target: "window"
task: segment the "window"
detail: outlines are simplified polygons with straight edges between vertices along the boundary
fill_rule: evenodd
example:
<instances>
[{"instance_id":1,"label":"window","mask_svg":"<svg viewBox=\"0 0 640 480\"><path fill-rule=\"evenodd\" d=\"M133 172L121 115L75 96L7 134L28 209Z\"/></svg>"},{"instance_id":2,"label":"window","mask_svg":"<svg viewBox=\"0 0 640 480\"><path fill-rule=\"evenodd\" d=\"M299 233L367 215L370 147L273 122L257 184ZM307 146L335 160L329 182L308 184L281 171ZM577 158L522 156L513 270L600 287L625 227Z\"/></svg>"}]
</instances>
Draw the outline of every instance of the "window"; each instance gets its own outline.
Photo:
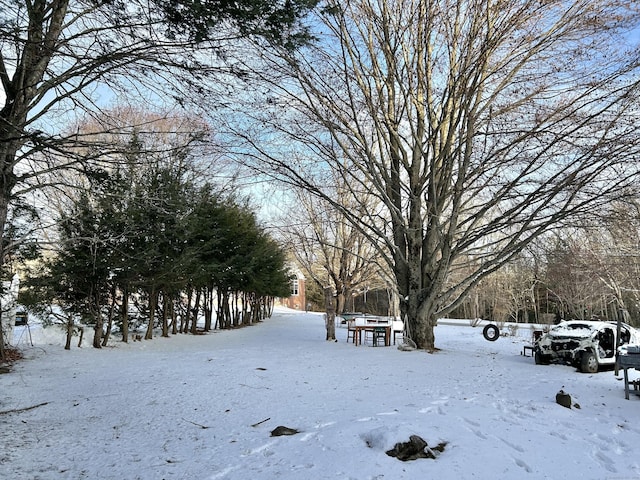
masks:
<instances>
[{"instance_id":1,"label":"window","mask_svg":"<svg viewBox=\"0 0 640 480\"><path fill-rule=\"evenodd\" d=\"M291 282L291 286L292 296L296 296L299 295L299 287L298 280L297 278L293 278Z\"/></svg>"}]
</instances>

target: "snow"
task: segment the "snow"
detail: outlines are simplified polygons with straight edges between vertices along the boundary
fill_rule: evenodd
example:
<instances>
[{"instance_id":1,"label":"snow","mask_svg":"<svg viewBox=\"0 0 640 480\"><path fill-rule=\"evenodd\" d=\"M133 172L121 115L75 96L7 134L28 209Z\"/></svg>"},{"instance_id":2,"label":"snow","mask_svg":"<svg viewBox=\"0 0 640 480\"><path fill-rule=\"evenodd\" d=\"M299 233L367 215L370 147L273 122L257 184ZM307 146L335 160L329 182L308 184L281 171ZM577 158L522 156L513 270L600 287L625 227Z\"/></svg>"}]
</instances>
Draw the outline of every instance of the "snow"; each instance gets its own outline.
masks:
<instances>
[{"instance_id":1,"label":"snow","mask_svg":"<svg viewBox=\"0 0 640 480\"><path fill-rule=\"evenodd\" d=\"M597 325L592 326L586 325L574 324L568 323L570 324L561 324L551 329L551 335L558 338L566 337L571 338L589 338L598 327Z\"/></svg>"},{"instance_id":2,"label":"snow","mask_svg":"<svg viewBox=\"0 0 640 480\"><path fill-rule=\"evenodd\" d=\"M611 371L584 375L564 365L536 366L531 358L520 354L532 335L529 328L520 328L515 336L503 337L492 343L483 339L482 330L461 322L436 327L437 353L405 352L393 347L356 346L346 342L346 329L337 329L338 342L326 342L322 314L279 309L273 317L256 326L198 336L182 335L126 344L117 341L100 351L87 346L64 351L61 333L31 327L34 347L15 329L26 359L16 364L10 373L0 375L0 478L13 480L82 479L146 480L173 479L232 480L293 479L558 479L640 479L640 396L624 399L624 383ZM397 443L409 441L409 435L420 435L431 447L446 441L445 450L436 458L403 462L384 453ZM574 406L571 410L554 403L560 388L571 395ZM296 435L272 437L270 432L280 425L299 430Z\"/></svg>"}]
</instances>

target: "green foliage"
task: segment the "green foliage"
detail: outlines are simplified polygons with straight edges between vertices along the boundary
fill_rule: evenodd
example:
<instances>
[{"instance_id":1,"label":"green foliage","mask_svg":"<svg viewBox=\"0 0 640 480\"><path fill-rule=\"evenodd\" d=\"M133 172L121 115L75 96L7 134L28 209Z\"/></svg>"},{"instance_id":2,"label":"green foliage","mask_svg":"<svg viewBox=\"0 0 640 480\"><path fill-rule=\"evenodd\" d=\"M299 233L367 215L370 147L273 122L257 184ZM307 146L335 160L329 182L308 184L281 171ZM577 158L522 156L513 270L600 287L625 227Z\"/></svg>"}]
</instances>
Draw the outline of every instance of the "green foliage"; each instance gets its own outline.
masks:
<instances>
[{"instance_id":1,"label":"green foliage","mask_svg":"<svg viewBox=\"0 0 640 480\"><path fill-rule=\"evenodd\" d=\"M111 254L112 248L109 241L110 221L107 211L98 204L88 194L83 194L70 211L61 218L58 228L61 242L55 258L44 261L44 266L40 270L40 275L28 277L24 287L27 287L26 302L35 307L40 303L44 304L57 303L65 311L73 311L87 318L95 316L104 297L111 271Z\"/></svg>"},{"instance_id":2,"label":"green foliage","mask_svg":"<svg viewBox=\"0 0 640 480\"><path fill-rule=\"evenodd\" d=\"M212 284L219 288L236 291L249 291L259 296L287 296L289 292L285 269L285 256L283 250L259 228L253 213L245 207L240 206L231 199L222 199L211 194L207 186L199 193L199 197L186 221L185 230L190 252L194 283L199 286Z\"/></svg>"},{"instance_id":3,"label":"green foliage","mask_svg":"<svg viewBox=\"0 0 640 480\"><path fill-rule=\"evenodd\" d=\"M238 29L243 36L259 35L288 48L292 48L311 39L308 30L301 25L300 21L305 14L318 3L318 0L287 0L283 1L243 0L158 0L157 4L165 14L170 35L174 37L185 34L196 41L202 41L209 38L213 29L223 23L231 24Z\"/></svg>"},{"instance_id":4,"label":"green foliage","mask_svg":"<svg viewBox=\"0 0 640 480\"><path fill-rule=\"evenodd\" d=\"M260 229L252 212L230 199L224 199L207 185L197 190L174 168L156 164L133 177L131 172L115 171L104 181L82 195L60 222L59 231L61 242L56 256L46 264L42 274L30 280L30 302L56 302L65 310L80 313L88 324L101 313L100 306L107 304L114 285L131 292L163 292L169 297L192 288L251 293L255 297L288 296L289 284L285 268L285 255L280 246Z\"/></svg>"},{"instance_id":5,"label":"green foliage","mask_svg":"<svg viewBox=\"0 0 640 480\"><path fill-rule=\"evenodd\" d=\"M307 303L312 305L312 310L323 310L325 307L325 302L324 293L321 287L317 282L313 281L314 282L307 282L305 285L305 296Z\"/></svg>"}]
</instances>

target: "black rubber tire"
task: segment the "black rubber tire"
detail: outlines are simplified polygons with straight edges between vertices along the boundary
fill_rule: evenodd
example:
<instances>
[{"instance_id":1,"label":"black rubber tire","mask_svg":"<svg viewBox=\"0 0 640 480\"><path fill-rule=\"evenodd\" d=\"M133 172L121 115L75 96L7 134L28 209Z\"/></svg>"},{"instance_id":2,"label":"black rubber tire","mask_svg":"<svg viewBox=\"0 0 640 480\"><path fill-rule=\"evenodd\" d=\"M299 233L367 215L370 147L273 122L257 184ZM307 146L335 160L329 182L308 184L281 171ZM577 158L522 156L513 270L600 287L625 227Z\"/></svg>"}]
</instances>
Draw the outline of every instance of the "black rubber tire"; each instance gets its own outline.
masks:
<instances>
[{"instance_id":1,"label":"black rubber tire","mask_svg":"<svg viewBox=\"0 0 640 480\"><path fill-rule=\"evenodd\" d=\"M543 355L540 351L535 351L534 354L534 361L536 365L548 365L549 361Z\"/></svg>"},{"instance_id":2,"label":"black rubber tire","mask_svg":"<svg viewBox=\"0 0 640 480\"><path fill-rule=\"evenodd\" d=\"M495 341L499 338L500 334L499 328L495 325L493 324L489 324L484 327L483 331L483 335L486 340L491 341Z\"/></svg>"},{"instance_id":3,"label":"black rubber tire","mask_svg":"<svg viewBox=\"0 0 640 480\"><path fill-rule=\"evenodd\" d=\"M581 357L580 364L580 368L581 372L586 373L598 373L598 362L596 357L594 353L590 352L584 352Z\"/></svg>"}]
</instances>

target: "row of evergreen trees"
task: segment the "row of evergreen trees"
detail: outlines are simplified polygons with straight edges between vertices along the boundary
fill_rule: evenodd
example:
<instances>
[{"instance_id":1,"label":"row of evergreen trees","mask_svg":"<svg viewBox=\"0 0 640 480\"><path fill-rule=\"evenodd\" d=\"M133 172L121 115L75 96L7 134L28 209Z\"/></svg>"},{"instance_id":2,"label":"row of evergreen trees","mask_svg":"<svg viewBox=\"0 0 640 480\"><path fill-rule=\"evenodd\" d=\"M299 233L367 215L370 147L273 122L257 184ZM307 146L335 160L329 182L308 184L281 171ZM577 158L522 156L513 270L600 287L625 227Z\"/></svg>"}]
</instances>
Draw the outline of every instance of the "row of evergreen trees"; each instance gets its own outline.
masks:
<instances>
[{"instance_id":1,"label":"row of evergreen trees","mask_svg":"<svg viewBox=\"0 0 640 480\"><path fill-rule=\"evenodd\" d=\"M57 250L42 261L39 274L29 279L23 301L41 310L53 304L59 307L48 312L63 312L59 316L67 327L67 349L79 316L82 323L95 326L93 345L98 348L106 344L113 326L119 326L124 342L129 336L132 318L142 318L146 326L145 339L151 339L155 328L161 327L163 336L180 332L196 332L198 315L204 313L204 329L227 328L258 321L270 315L274 297L289 296L290 288L283 249L258 225L253 211L232 197L224 196L209 184L200 185L192 180L194 173L179 162L144 164L131 162L92 174L90 188L84 189L61 217L58 230Z\"/></svg>"}]
</instances>

